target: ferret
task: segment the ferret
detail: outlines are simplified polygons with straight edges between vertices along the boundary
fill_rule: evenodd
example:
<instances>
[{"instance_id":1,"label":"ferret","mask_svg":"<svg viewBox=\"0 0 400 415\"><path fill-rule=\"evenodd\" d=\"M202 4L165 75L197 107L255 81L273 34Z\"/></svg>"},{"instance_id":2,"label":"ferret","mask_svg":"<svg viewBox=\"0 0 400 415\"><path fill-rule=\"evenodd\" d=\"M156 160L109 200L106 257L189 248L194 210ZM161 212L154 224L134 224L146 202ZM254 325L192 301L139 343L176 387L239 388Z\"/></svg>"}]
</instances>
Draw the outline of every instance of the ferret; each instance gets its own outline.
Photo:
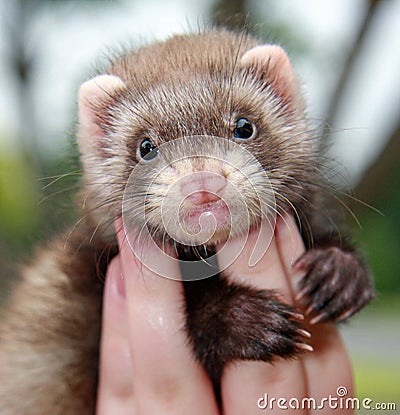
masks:
<instances>
[{"instance_id":1,"label":"ferret","mask_svg":"<svg viewBox=\"0 0 400 415\"><path fill-rule=\"evenodd\" d=\"M270 204L271 192L266 190L264 176L268 177L277 215L288 213L295 217L307 250L297 264L306 273L299 286L304 295L302 306L310 309L315 322L336 322L351 316L374 297L373 281L363 259L338 227L330 225L324 215L324 186L317 140L311 131L300 86L287 55L280 46L265 44L248 33L214 29L200 33L180 35L124 53L112 60L108 69L82 84L78 96L79 123L77 137L83 171L80 194L81 219L63 235L38 250L36 256L22 271L22 277L5 306L0 319L0 415L91 415L95 413L103 283L108 264L118 252L114 226L114 218L123 215L125 223L147 228L155 243L172 245L179 258L194 262L199 253L206 259L215 253L215 245L231 237L237 237L258 226L263 219L262 205ZM275 291L255 289L248 285L231 282L223 270L213 276L184 281L186 323L185 330L195 358L203 364L217 390L225 364L237 360L259 360L267 362L298 356L304 348L305 339L297 309L283 302ZM211 212L215 216L212 235L204 242L196 224L202 215ZM248 209L233 212L229 221L226 206L235 206L238 192ZM165 223L183 223L182 241L176 229L176 240L166 229ZM164 159L165 170L155 172L151 164ZM253 157L238 157L233 148L243 149ZM133 181L128 180L139 163L142 168ZM138 212L144 208L146 223ZM192 180L190 174L198 174L200 179ZM237 192L229 191L229 182Z\"/></svg>"}]
</instances>

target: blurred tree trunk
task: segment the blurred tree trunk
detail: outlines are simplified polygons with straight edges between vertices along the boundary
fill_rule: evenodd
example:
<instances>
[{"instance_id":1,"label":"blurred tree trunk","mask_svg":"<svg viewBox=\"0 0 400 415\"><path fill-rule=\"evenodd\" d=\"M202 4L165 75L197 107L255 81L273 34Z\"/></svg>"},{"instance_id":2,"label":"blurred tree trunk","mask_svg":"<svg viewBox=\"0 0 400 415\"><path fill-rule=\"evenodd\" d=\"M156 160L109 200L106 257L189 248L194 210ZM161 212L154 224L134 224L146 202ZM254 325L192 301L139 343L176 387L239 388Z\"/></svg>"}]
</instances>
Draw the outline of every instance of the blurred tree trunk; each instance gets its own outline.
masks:
<instances>
[{"instance_id":1,"label":"blurred tree trunk","mask_svg":"<svg viewBox=\"0 0 400 415\"><path fill-rule=\"evenodd\" d=\"M355 196L362 202L377 208L380 202L392 191L397 191L396 186L393 186L394 182L400 175L398 164L398 159L400 155L400 123L394 130L385 147L372 164L367 168L355 189ZM335 88L335 92L330 102L327 113L323 137L321 144L323 146L328 145L332 139L331 132L331 128L336 118L345 93L351 80L354 65L357 60L364 45L366 38L379 9L379 6L384 2L381 0L368 0L367 9L352 47L344 62L342 72ZM363 204L355 201L349 204L357 216L363 209Z\"/></svg>"},{"instance_id":2,"label":"blurred tree trunk","mask_svg":"<svg viewBox=\"0 0 400 415\"><path fill-rule=\"evenodd\" d=\"M249 18L248 15L248 11L246 5L246 0L217 0L214 4L211 11L211 17L213 24L219 26L223 26L232 29L241 29L247 26Z\"/></svg>"},{"instance_id":3,"label":"blurred tree trunk","mask_svg":"<svg viewBox=\"0 0 400 415\"><path fill-rule=\"evenodd\" d=\"M11 8L10 15L14 17L13 21L8 21L9 64L15 77L15 83L17 92L19 119L19 129L18 133L21 141L21 151L35 178L42 177L45 171L39 147L37 141L37 128L36 124L32 82L34 73L35 61L32 45L32 39L29 38L29 32L30 20L35 7L35 3L24 0L15 0L7 6Z\"/></svg>"},{"instance_id":4,"label":"blurred tree trunk","mask_svg":"<svg viewBox=\"0 0 400 415\"><path fill-rule=\"evenodd\" d=\"M376 160L366 170L363 176L355 189L355 194L361 201L378 207L378 202L385 198L390 191L399 193L398 187L400 175L399 161L400 153L400 122L393 132L384 149ZM359 203L355 203L353 208L357 213L357 208L360 208Z\"/></svg>"},{"instance_id":5,"label":"blurred tree trunk","mask_svg":"<svg viewBox=\"0 0 400 415\"><path fill-rule=\"evenodd\" d=\"M357 35L351 48L344 62L342 70L337 83L334 89L334 93L330 101L326 116L324 129L321 142L321 146L329 145L331 138L332 126L334 123L344 95L349 83L354 65L361 51L367 34L371 26L371 24L376 14L378 6L383 0L368 0L367 9Z\"/></svg>"}]
</instances>

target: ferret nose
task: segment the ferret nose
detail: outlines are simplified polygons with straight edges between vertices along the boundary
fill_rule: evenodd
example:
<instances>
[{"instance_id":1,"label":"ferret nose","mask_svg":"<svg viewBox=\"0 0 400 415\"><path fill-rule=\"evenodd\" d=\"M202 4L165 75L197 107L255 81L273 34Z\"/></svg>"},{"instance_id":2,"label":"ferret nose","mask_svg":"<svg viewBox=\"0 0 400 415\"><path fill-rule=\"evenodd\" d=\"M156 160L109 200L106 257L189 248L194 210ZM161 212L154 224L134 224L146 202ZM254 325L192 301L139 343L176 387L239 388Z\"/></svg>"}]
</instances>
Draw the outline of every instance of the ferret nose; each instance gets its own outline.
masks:
<instances>
[{"instance_id":1,"label":"ferret nose","mask_svg":"<svg viewBox=\"0 0 400 415\"><path fill-rule=\"evenodd\" d=\"M226 178L220 174L207 172L196 172L182 178L181 189L182 194L194 204L197 205L213 202L220 200L227 183Z\"/></svg>"}]
</instances>

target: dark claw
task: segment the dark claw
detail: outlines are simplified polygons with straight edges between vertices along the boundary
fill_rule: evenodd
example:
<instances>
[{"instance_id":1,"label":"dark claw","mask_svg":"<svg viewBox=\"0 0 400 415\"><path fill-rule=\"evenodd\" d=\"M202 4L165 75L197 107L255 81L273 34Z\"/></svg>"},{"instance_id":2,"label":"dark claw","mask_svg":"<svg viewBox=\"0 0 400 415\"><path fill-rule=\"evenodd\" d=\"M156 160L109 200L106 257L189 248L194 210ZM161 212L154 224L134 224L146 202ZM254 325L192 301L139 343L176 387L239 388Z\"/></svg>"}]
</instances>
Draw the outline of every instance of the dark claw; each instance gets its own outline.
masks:
<instances>
[{"instance_id":1,"label":"dark claw","mask_svg":"<svg viewBox=\"0 0 400 415\"><path fill-rule=\"evenodd\" d=\"M310 324L313 325L322 322L326 321L326 317L327 317L325 313L322 313L314 317L310 320Z\"/></svg>"},{"instance_id":2,"label":"dark claw","mask_svg":"<svg viewBox=\"0 0 400 415\"><path fill-rule=\"evenodd\" d=\"M304 343L298 344L300 343L296 343L296 345L298 348L303 350L312 352L314 350L312 346L308 344Z\"/></svg>"},{"instance_id":3,"label":"dark claw","mask_svg":"<svg viewBox=\"0 0 400 415\"><path fill-rule=\"evenodd\" d=\"M340 321L351 316L368 303L374 296L375 292L370 275L363 261L355 251L345 251L337 247L327 247L329 248L314 249L305 253L295 265L295 269L306 273L299 286L300 290L296 297L296 301L305 309L305 313L310 319L311 324L330 321Z\"/></svg>"},{"instance_id":4,"label":"dark claw","mask_svg":"<svg viewBox=\"0 0 400 415\"><path fill-rule=\"evenodd\" d=\"M311 338L311 333L303 329L299 329L298 333L299 331L299 335L300 334L305 337L307 338Z\"/></svg>"},{"instance_id":5,"label":"dark claw","mask_svg":"<svg viewBox=\"0 0 400 415\"><path fill-rule=\"evenodd\" d=\"M304 320L304 315L300 313L291 311L287 311L287 315L293 318L301 321Z\"/></svg>"},{"instance_id":6,"label":"dark claw","mask_svg":"<svg viewBox=\"0 0 400 415\"><path fill-rule=\"evenodd\" d=\"M276 356L285 357L292 357L300 353L305 350L310 350L310 346L304 343L304 338L310 338L311 334L302 328L298 321L305 318L289 305L283 303L266 291L258 291L255 296L246 300L248 304L241 306L246 308L246 315L242 317L240 323L241 329L246 332L242 339L241 343L246 339L257 336L258 340L258 344L255 348L250 344L242 344L242 359L273 361ZM231 327L238 327L239 322L235 322ZM235 328L232 332L232 337L236 337ZM236 341L240 342L238 337Z\"/></svg>"},{"instance_id":7,"label":"dark claw","mask_svg":"<svg viewBox=\"0 0 400 415\"><path fill-rule=\"evenodd\" d=\"M250 287L231 284L222 279L187 283L185 287L188 294L187 310L190 317L187 321L187 328L197 356L209 373L214 385L218 384L223 368L228 362L238 360L256 360L268 362L272 362L279 358L292 358L306 351L311 351L312 347L306 343L311 336L308 331L304 330L300 323L305 317L291 306L280 301L278 293L271 290L257 290ZM199 287L207 294L203 298L197 295Z\"/></svg>"}]
</instances>

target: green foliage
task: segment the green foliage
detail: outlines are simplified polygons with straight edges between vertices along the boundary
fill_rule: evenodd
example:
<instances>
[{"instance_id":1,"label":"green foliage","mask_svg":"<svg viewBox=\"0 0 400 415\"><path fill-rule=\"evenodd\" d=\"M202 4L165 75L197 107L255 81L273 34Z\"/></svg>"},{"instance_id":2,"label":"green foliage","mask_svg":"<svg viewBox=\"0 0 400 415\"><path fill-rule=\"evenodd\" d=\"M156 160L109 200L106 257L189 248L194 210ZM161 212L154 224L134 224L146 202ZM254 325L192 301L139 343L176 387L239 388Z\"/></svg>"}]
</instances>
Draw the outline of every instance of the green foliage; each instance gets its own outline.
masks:
<instances>
[{"instance_id":1,"label":"green foliage","mask_svg":"<svg viewBox=\"0 0 400 415\"><path fill-rule=\"evenodd\" d=\"M66 152L57 157L44 160L43 170L46 177L37 178L28 165L20 155L0 152L0 248L1 264L12 262L26 255L38 241L44 241L73 223L75 219L74 198L79 178L79 173L76 150L71 146Z\"/></svg>"},{"instance_id":2,"label":"green foliage","mask_svg":"<svg viewBox=\"0 0 400 415\"><path fill-rule=\"evenodd\" d=\"M360 218L363 228L359 235L360 244L374 273L377 287L380 292L386 294L400 293L400 223L400 195L398 189L397 180L395 180L395 174L393 174L391 182L387 184L387 188L377 206L383 214L381 215L373 211L364 214Z\"/></svg>"},{"instance_id":3,"label":"green foliage","mask_svg":"<svg viewBox=\"0 0 400 415\"><path fill-rule=\"evenodd\" d=\"M376 402L396 402L399 406L400 396L399 386L400 384L400 362L387 359L376 360L359 356L353 358L353 363L355 379L356 394L360 399L369 398Z\"/></svg>"},{"instance_id":4,"label":"green foliage","mask_svg":"<svg viewBox=\"0 0 400 415\"><path fill-rule=\"evenodd\" d=\"M0 231L6 235L13 235L23 233L32 232L38 226L39 218L39 208L37 204L39 196L39 188L37 184L32 181L32 173L27 165L22 158L17 155L3 152L0 152L0 215L2 219L0 225Z\"/></svg>"}]
</instances>

